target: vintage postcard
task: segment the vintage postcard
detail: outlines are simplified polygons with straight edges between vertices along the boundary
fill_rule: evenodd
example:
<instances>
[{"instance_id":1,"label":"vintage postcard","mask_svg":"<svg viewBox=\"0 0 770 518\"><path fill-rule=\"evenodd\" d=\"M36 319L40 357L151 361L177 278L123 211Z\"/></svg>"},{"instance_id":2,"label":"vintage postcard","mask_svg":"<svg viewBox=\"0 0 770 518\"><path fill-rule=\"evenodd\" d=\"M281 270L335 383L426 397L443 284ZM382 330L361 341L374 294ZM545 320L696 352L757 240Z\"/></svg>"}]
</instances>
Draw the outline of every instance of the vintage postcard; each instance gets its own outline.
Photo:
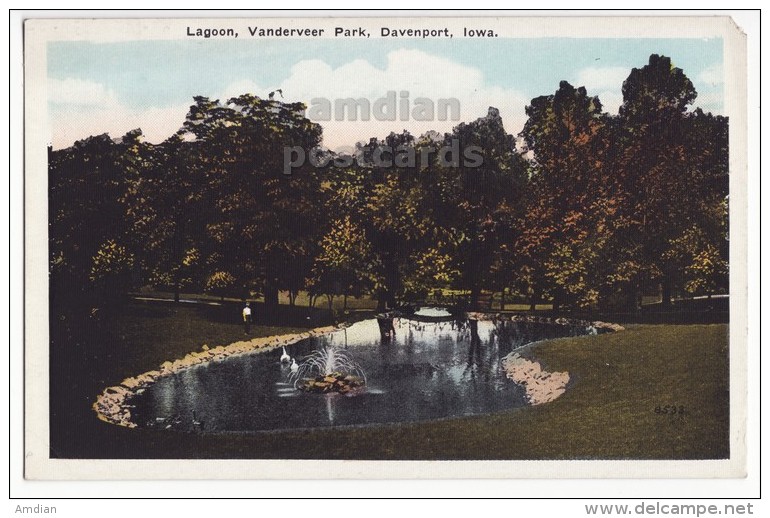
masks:
<instances>
[{"instance_id":1,"label":"vintage postcard","mask_svg":"<svg viewBox=\"0 0 770 518\"><path fill-rule=\"evenodd\" d=\"M746 473L746 178L747 174L746 39L730 17L510 17L147 19L31 19L24 26L26 273L25 477L32 479L311 478L743 477Z\"/></svg>"}]
</instances>

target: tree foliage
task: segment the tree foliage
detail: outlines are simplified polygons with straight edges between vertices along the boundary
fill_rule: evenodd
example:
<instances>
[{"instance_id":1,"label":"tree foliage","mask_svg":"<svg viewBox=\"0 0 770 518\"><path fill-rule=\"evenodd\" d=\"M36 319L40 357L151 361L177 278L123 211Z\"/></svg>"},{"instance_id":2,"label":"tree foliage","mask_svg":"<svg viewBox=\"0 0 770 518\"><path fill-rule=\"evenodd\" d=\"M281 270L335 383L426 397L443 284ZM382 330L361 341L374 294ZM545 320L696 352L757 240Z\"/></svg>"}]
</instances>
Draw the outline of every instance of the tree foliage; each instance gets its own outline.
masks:
<instances>
[{"instance_id":1,"label":"tree foliage","mask_svg":"<svg viewBox=\"0 0 770 518\"><path fill-rule=\"evenodd\" d=\"M599 98L563 80L554 93L534 98L526 108L527 119L518 145L494 107L480 119L460 124L444 136L432 131L416 137L405 131L359 143L351 156L322 151L329 164L323 168L307 163L284 175L286 149L312 150L321 142L322 128L305 117L303 104L278 102L246 94L223 101L197 96L178 132L156 146L142 142L140 129L114 140L106 135L91 136L63 150L49 151L49 229L52 296L124 293L143 284L178 292L184 289L231 297L262 293L268 306L278 304L278 290L288 291L292 305L300 289L330 297L373 293L383 309L448 288L470 291L474 302L485 289L523 296L533 305L551 299L556 307L588 308L635 307L641 294L661 290L666 301L675 293L708 294L726 290L728 279L728 119L692 108L697 95L690 79L665 56L652 55L645 66L633 69L622 86L624 101L617 116L606 113Z\"/></svg>"}]
</instances>

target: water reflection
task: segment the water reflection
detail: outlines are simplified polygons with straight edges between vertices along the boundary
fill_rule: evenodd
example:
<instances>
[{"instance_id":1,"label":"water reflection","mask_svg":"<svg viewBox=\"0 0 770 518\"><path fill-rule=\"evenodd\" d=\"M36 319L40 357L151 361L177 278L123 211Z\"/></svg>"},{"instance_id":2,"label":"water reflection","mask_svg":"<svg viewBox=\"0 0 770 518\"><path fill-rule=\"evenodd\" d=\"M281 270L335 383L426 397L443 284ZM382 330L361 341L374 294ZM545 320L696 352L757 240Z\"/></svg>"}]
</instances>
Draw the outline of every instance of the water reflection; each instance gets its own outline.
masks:
<instances>
[{"instance_id":1,"label":"water reflection","mask_svg":"<svg viewBox=\"0 0 770 518\"><path fill-rule=\"evenodd\" d=\"M329 425L334 425L334 401L335 395L324 395L326 401L326 405Z\"/></svg>"},{"instance_id":2,"label":"water reflection","mask_svg":"<svg viewBox=\"0 0 770 518\"><path fill-rule=\"evenodd\" d=\"M376 319L357 323L345 330L287 346L288 353L299 360L326 347L347 348L346 353L362 367L367 379L366 391L355 396L312 394L295 391L288 366L280 362L281 350L235 357L216 363L194 367L160 380L135 399L134 421L141 426L170 428L194 432L249 431L400 422L489 413L527 404L527 397L523 387L507 378L501 359L517 348L533 341L588 333L586 328L535 323L468 321L421 322L405 319L393 319L391 335L383 340L380 323Z\"/></svg>"}]
</instances>

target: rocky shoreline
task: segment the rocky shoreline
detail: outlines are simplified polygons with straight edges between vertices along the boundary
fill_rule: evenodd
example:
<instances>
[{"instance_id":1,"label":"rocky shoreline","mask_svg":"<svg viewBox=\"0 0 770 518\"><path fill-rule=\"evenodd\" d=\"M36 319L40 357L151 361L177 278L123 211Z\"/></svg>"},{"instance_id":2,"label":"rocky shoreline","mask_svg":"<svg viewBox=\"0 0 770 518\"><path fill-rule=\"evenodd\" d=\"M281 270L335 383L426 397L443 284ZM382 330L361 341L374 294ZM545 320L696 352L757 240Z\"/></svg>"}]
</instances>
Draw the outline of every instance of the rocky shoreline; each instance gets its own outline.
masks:
<instances>
[{"instance_id":1,"label":"rocky shoreline","mask_svg":"<svg viewBox=\"0 0 770 518\"><path fill-rule=\"evenodd\" d=\"M524 387L528 401L533 406L553 401L565 392L570 379L569 372L548 372L542 369L541 363L523 357L519 352L512 352L502 360L502 364L508 378Z\"/></svg>"},{"instance_id":2,"label":"rocky shoreline","mask_svg":"<svg viewBox=\"0 0 770 518\"><path fill-rule=\"evenodd\" d=\"M211 348L204 344L200 351L192 352L177 360L163 362L158 369L146 372L137 376L124 379L120 384L106 388L97 398L92 407L100 420L113 424L130 428L138 426L132 420L130 400L136 395L140 394L149 386L161 378L204 363L222 361L233 356L253 353L257 351L267 351L290 345L305 339L331 333L348 327L352 324L347 322L335 325L316 328L306 332L278 336L262 337ZM531 404L535 405L551 401L563 393L569 380L569 373L550 373L543 371L539 363L524 358L518 353L513 352L502 360L509 378L525 387ZM522 314L467 312L464 317L470 320L489 321L509 321L583 326L614 331L625 330L621 325L595 321L588 321L564 318L552 318Z\"/></svg>"},{"instance_id":3,"label":"rocky shoreline","mask_svg":"<svg viewBox=\"0 0 770 518\"><path fill-rule=\"evenodd\" d=\"M108 387L98 396L92 407L102 421L134 429L137 425L132 420L130 399L140 394L149 386L161 378L204 363L222 361L233 356L249 354L259 350L264 352L290 345L305 339L331 333L349 327L349 322L333 326L318 327L306 332L285 335L255 338L250 340L240 341L227 345L210 348L206 345L202 346L201 350L189 353L182 358L172 361L163 362L158 369L146 372L137 376L124 379L119 385Z\"/></svg>"},{"instance_id":4,"label":"rocky shoreline","mask_svg":"<svg viewBox=\"0 0 770 518\"><path fill-rule=\"evenodd\" d=\"M487 321L504 321L537 323L592 327L596 329L604 329L615 332L626 330L622 325L598 321L593 321L569 318L564 317L554 318L527 314L515 313L468 312L465 317L470 320Z\"/></svg>"},{"instance_id":5,"label":"rocky shoreline","mask_svg":"<svg viewBox=\"0 0 770 518\"><path fill-rule=\"evenodd\" d=\"M543 370L542 365L536 361L523 356L521 350L512 352L502 359L502 364L508 378L524 387L529 403L534 406L553 401L564 393L570 380L569 372L550 372ZM532 315L511 314L469 313L468 318L480 320L509 320L518 322L541 323L591 327L596 330L605 329L614 332L622 331L626 329L619 324L566 318L562 317L554 319ZM534 344L529 344L522 349L530 347Z\"/></svg>"}]
</instances>

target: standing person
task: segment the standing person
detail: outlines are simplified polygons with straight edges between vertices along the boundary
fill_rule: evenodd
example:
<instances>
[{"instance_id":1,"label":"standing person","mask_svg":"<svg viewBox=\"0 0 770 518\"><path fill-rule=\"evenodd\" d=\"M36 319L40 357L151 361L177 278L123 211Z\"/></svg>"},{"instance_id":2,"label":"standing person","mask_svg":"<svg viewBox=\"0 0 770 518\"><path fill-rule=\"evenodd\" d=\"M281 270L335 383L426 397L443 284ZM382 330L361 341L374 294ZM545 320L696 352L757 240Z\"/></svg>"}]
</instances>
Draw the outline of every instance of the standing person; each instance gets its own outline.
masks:
<instances>
[{"instance_id":1,"label":"standing person","mask_svg":"<svg viewBox=\"0 0 770 518\"><path fill-rule=\"evenodd\" d=\"M250 303L246 302L245 306L242 311L242 314L244 326L244 334L249 334L250 332L251 316L251 312Z\"/></svg>"}]
</instances>

